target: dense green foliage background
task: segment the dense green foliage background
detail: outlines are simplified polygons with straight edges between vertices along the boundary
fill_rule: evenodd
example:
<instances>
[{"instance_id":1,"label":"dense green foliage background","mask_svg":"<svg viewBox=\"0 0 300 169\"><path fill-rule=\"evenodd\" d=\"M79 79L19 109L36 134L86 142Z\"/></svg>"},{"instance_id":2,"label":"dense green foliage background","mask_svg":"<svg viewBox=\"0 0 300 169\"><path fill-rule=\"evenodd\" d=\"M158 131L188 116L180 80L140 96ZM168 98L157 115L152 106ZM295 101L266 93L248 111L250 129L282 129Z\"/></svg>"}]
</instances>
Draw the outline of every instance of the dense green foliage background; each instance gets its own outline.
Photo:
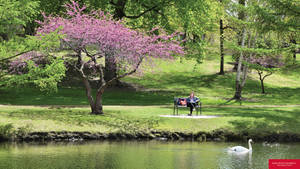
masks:
<instances>
[{"instance_id":1,"label":"dense green foliage background","mask_svg":"<svg viewBox=\"0 0 300 169\"><path fill-rule=\"evenodd\" d=\"M148 31L156 27L161 27L167 33L181 32L177 40L184 40L185 55L181 57L175 55L173 61L155 60L155 71L144 65L142 71L123 79L129 86L119 88L113 87L103 96L103 101L105 116L91 116L87 108L71 108L67 106L83 106L88 104L81 82L71 68L66 69L63 59L72 59L73 53L69 50L61 49L61 36L55 32L48 34L36 36L36 31L39 26L35 21L43 19L41 10L47 15L62 15L65 9L63 5L71 1L65 0L0 0L0 115L2 124L11 124L20 131L25 128L31 131L99 131L107 132L124 128L131 130L161 129L166 130L209 131L221 128L226 128L240 132L244 129L254 133L269 132L290 132L299 134L300 128L298 118L299 113L300 89L299 73L300 69L299 54L300 28L300 0L241 0L237 1L225 0L139 0L96 0L78 1L81 5L85 4L88 12L100 9L111 14L115 20L123 20L127 27L144 32ZM220 118L203 120L195 119L165 119L157 116L172 113L173 97L186 97L193 90L204 104L204 115L220 115ZM9 64L17 58L31 51L41 52L52 61L47 65L38 67L29 61L28 67L29 71L25 74L13 74L9 72ZM234 102L224 105L236 93L237 73L242 73L246 74L244 79L245 85L240 89L242 93L242 106ZM280 58L284 66L276 67L267 67L268 63L255 63L250 61L261 57ZM261 94L260 83L255 68L268 72L276 69L272 75L264 80L266 94ZM220 42L224 38L225 68L225 75L219 75ZM6 105L35 105L47 107L12 107ZM232 70L242 56L240 69ZM116 119L122 122L119 124L115 123ZM186 115L187 110L180 111ZM141 118L145 125L139 123ZM224 25L220 27L220 19ZM224 31L220 36L220 29Z\"/></svg>"}]
</instances>

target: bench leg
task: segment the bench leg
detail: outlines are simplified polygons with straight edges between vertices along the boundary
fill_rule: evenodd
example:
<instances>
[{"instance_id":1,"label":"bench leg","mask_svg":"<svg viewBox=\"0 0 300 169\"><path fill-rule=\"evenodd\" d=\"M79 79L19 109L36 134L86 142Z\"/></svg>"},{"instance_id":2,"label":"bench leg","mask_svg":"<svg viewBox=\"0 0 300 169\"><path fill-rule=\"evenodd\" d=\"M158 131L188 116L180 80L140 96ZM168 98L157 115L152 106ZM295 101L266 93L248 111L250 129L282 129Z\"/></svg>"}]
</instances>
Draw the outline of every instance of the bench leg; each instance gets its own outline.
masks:
<instances>
[{"instance_id":1,"label":"bench leg","mask_svg":"<svg viewBox=\"0 0 300 169\"><path fill-rule=\"evenodd\" d=\"M202 103L200 101L200 115L202 115Z\"/></svg>"},{"instance_id":2,"label":"bench leg","mask_svg":"<svg viewBox=\"0 0 300 169\"><path fill-rule=\"evenodd\" d=\"M173 114L174 116L175 114L175 105L174 103Z\"/></svg>"}]
</instances>

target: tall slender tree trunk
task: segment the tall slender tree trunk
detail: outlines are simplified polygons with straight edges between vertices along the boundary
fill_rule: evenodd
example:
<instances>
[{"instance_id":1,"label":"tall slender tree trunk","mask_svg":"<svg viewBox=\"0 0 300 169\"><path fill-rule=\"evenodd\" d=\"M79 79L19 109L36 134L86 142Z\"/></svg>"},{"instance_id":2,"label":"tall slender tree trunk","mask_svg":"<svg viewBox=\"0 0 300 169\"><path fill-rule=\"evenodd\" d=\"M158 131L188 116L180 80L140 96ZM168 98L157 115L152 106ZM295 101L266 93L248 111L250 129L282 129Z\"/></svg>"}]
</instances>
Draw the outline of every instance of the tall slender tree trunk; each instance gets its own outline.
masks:
<instances>
[{"instance_id":1,"label":"tall slender tree trunk","mask_svg":"<svg viewBox=\"0 0 300 169\"><path fill-rule=\"evenodd\" d=\"M183 43L183 47L185 52L187 50L186 45L187 36L187 32L185 28L184 27L185 31L184 29L184 34L182 36L182 40L184 40ZM180 63L183 63L183 59L181 55L180 59Z\"/></svg>"},{"instance_id":2,"label":"tall slender tree trunk","mask_svg":"<svg viewBox=\"0 0 300 169\"><path fill-rule=\"evenodd\" d=\"M238 46L241 46L242 42L243 31L239 31L237 32ZM238 19L243 21L243 19L244 21L246 16L245 12L246 11L239 11L238 14ZM236 71L238 66L239 59L238 56L240 54L237 54L236 58L235 56L236 61L236 65L235 63L234 66L233 70ZM246 4L246 0L238 0L239 5L241 5L245 6Z\"/></svg>"},{"instance_id":3,"label":"tall slender tree trunk","mask_svg":"<svg viewBox=\"0 0 300 169\"><path fill-rule=\"evenodd\" d=\"M244 55L243 51L240 51L239 56L237 59L238 63L236 68L237 71L236 76L235 93L233 99L240 101L242 100L242 90L245 83L247 70L247 67L244 66L242 64L244 60ZM241 31L238 34L238 45L243 49L245 45L246 28L244 26ZM241 20L245 20L246 16L244 11L239 11L238 15L238 19ZM246 0L240 0L237 2L241 5L245 6ZM241 76L243 75L243 77L241 80ZM242 66L243 66L243 70L242 71Z\"/></svg>"},{"instance_id":4,"label":"tall slender tree trunk","mask_svg":"<svg viewBox=\"0 0 300 169\"><path fill-rule=\"evenodd\" d=\"M294 64L296 62L296 58L297 50L296 48L294 51L293 49L293 58ZM292 39L289 41L295 45L297 44L296 40L294 39Z\"/></svg>"},{"instance_id":5,"label":"tall slender tree trunk","mask_svg":"<svg viewBox=\"0 0 300 169\"><path fill-rule=\"evenodd\" d=\"M242 98L242 90L244 83L246 79L247 67L245 66L243 66L243 71L242 68L242 64L244 60L244 55L243 51L241 51L238 60L237 71L236 76L235 93L233 98L237 100L241 100ZM241 49L242 48L244 48L245 44L245 36L246 32L245 28L243 28L242 33ZM241 79L241 77L243 74L243 79Z\"/></svg>"},{"instance_id":6,"label":"tall slender tree trunk","mask_svg":"<svg viewBox=\"0 0 300 169\"><path fill-rule=\"evenodd\" d=\"M224 20L220 19L220 70L219 74L222 75L224 75L224 34L223 36L224 32L223 21Z\"/></svg>"}]
</instances>

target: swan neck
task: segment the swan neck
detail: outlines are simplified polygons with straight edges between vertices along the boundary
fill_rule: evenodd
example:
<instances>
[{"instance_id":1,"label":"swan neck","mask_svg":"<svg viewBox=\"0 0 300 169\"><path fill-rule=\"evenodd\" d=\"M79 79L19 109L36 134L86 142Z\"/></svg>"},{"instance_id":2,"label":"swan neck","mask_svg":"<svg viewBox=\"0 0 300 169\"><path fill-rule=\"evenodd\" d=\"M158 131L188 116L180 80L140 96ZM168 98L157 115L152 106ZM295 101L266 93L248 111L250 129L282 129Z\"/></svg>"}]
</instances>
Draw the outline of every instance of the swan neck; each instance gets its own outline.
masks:
<instances>
[{"instance_id":1,"label":"swan neck","mask_svg":"<svg viewBox=\"0 0 300 169\"><path fill-rule=\"evenodd\" d=\"M252 146L250 141L248 142L249 146L249 151L252 151Z\"/></svg>"}]
</instances>

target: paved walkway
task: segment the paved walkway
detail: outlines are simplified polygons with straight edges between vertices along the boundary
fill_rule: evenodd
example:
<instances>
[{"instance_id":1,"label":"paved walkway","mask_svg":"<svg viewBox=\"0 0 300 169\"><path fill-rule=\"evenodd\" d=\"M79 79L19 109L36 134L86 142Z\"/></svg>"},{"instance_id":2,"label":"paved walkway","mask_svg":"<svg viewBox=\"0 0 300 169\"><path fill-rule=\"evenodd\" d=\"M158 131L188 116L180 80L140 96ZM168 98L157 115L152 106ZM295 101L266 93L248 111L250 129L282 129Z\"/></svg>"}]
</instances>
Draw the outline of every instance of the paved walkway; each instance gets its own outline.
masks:
<instances>
[{"instance_id":1,"label":"paved walkway","mask_svg":"<svg viewBox=\"0 0 300 169\"><path fill-rule=\"evenodd\" d=\"M158 115L161 117L177 118L184 118L199 119L207 119L220 117L221 116L206 115L197 115L199 116L195 115L191 116L185 115Z\"/></svg>"},{"instance_id":2,"label":"paved walkway","mask_svg":"<svg viewBox=\"0 0 300 169\"><path fill-rule=\"evenodd\" d=\"M3 107L9 108L7 107L16 108L90 108L90 106L88 105L8 105L0 104L0 108ZM264 108L264 107L267 108L275 107L273 108L286 107L300 107L300 104L295 104L297 105L241 105L243 106L237 105L205 105L202 107L207 108L217 108L221 107L244 108L257 108L255 107ZM112 108L115 107L130 107L134 108L153 107L158 107L169 108L173 108L173 106L167 105L148 105L144 106L136 105L104 105L104 107Z\"/></svg>"}]
</instances>

